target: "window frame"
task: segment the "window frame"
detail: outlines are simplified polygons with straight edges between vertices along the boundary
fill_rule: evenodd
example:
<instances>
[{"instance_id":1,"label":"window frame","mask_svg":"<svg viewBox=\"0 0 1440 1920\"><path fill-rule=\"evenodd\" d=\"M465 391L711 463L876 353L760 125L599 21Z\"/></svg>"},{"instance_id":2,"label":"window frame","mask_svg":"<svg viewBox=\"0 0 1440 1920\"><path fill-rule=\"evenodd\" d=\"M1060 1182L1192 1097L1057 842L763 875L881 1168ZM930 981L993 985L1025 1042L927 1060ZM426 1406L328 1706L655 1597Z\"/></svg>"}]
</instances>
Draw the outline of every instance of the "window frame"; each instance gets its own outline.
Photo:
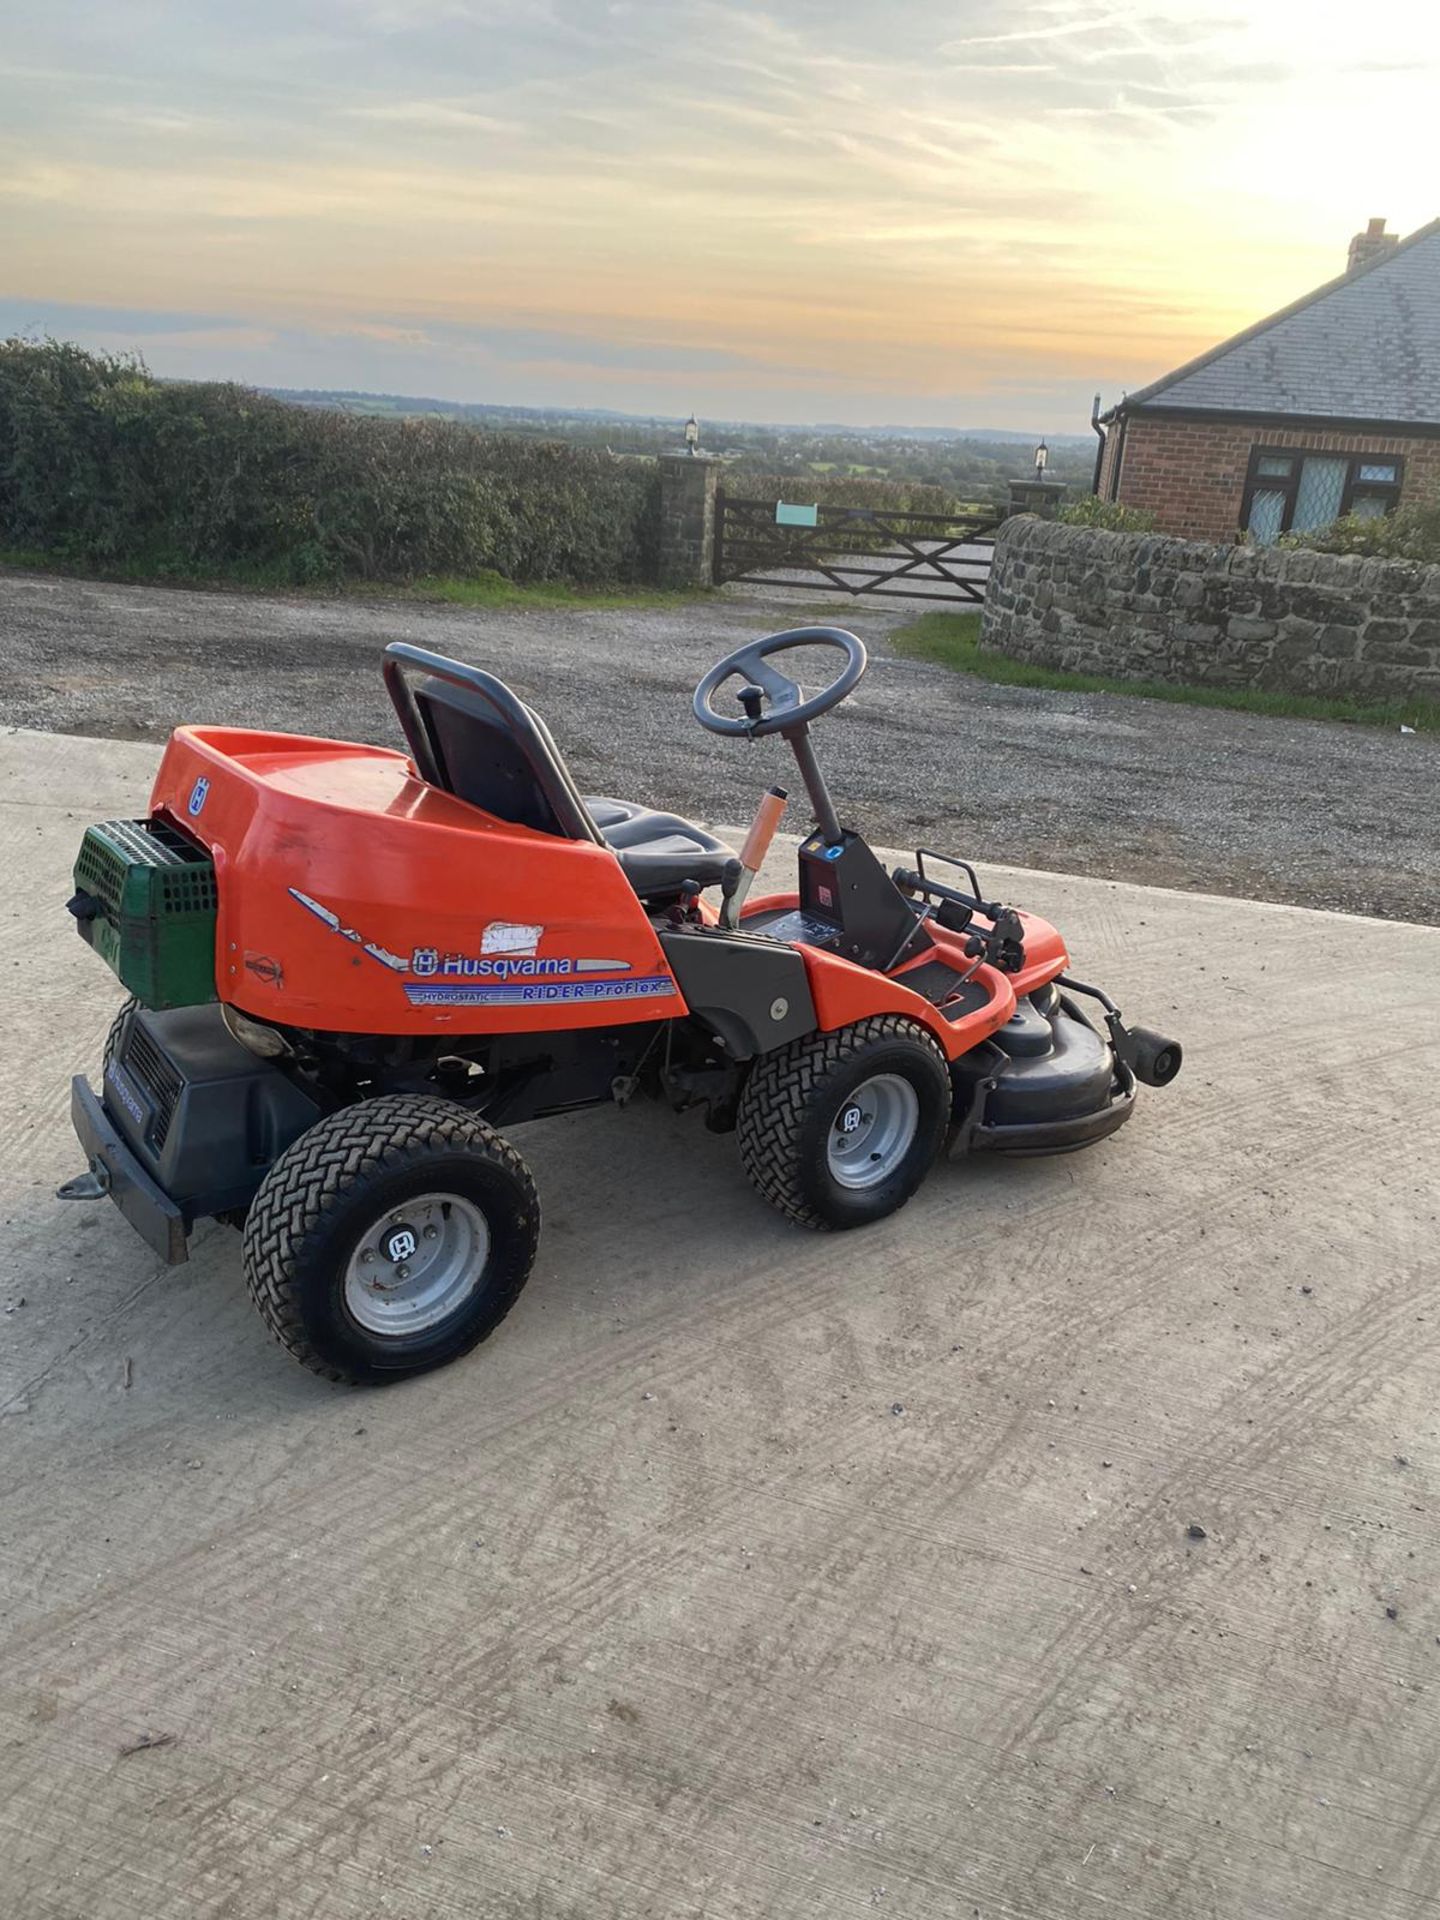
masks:
<instances>
[{"instance_id":1,"label":"window frame","mask_svg":"<svg viewBox=\"0 0 1440 1920\"><path fill-rule=\"evenodd\" d=\"M1374 452L1345 453L1335 450L1256 444L1251 450L1240 511L1240 530L1248 530L1256 492L1281 492L1284 496L1280 534L1290 532L1300 487L1302 463L1308 458L1345 459L1348 464L1339 517L1349 514L1357 493L1382 498L1387 516L1398 506L1404 482L1405 461L1403 456ZM1360 481L1359 469L1367 465L1387 465L1395 469L1394 482ZM1286 459L1292 464L1288 478L1259 473L1262 461Z\"/></svg>"}]
</instances>

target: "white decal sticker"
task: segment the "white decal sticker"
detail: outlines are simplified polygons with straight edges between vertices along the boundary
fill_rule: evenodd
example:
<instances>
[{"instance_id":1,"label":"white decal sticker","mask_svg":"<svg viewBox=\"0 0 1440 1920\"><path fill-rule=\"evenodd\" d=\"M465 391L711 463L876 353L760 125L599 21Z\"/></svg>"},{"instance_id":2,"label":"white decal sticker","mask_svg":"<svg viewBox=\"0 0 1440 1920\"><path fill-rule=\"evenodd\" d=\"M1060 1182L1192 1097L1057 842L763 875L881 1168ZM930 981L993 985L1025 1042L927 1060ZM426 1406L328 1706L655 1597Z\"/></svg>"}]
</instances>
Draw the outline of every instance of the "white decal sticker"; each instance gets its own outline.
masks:
<instances>
[{"instance_id":1,"label":"white decal sticker","mask_svg":"<svg viewBox=\"0 0 1440 1920\"><path fill-rule=\"evenodd\" d=\"M534 956L544 931L543 926L493 921L483 929L481 941L481 951L483 955L500 954Z\"/></svg>"},{"instance_id":2,"label":"white decal sticker","mask_svg":"<svg viewBox=\"0 0 1440 1920\"><path fill-rule=\"evenodd\" d=\"M344 926L338 914L322 903L298 889L291 887L288 891L292 897L342 938L358 946L380 964L393 972L406 972L409 966L408 958L390 952L376 943L365 940L362 934L351 928Z\"/></svg>"},{"instance_id":3,"label":"white decal sticker","mask_svg":"<svg viewBox=\"0 0 1440 1920\"><path fill-rule=\"evenodd\" d=\"M404 957L393 953L374 943L365 942L363 950L368 954L390 970L399 973L407 971L410 962Z\"/></svg>"},{"instance_id":4,"label":"white decal sticker","mask_svg":"<svg viewBox=\"0 0 1440 1920\"><path fill-rule=\"evenodd\" d=\"M345 933L339 917L334 911L300 890L292 887L288 890L293 898L323 922L333 931L339 933ZM344 936L357 941L359 936L351 932Z\"/></svg>"}]
</instances>

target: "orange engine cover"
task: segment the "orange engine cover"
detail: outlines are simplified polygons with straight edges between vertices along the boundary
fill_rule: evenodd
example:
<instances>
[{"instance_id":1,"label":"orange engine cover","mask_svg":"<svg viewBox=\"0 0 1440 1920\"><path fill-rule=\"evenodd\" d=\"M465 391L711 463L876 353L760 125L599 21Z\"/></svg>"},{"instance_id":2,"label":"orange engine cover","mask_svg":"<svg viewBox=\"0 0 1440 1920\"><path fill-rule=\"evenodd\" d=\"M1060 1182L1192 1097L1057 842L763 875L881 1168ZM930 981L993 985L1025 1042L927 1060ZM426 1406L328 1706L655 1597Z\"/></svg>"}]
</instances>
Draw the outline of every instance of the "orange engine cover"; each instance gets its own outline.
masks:
<instances>
[{"instance_id":1,"label":"orange engine cover","mask_svg":"<svg viewBox=\"0 0 1440 1920\"><path fill-rule=\"evenodd\" d=\"M388 749L240 729L184 727L169 742L152 793L152 809L168 816L210 849L218 883L216 979L219 998L262 1019L305 1028L369 1034L418 1035L606 1026L682 1016L688 1011L643 908L609 849L510 825L419 780L405 756Z\"/></svg>"}]
</instances>

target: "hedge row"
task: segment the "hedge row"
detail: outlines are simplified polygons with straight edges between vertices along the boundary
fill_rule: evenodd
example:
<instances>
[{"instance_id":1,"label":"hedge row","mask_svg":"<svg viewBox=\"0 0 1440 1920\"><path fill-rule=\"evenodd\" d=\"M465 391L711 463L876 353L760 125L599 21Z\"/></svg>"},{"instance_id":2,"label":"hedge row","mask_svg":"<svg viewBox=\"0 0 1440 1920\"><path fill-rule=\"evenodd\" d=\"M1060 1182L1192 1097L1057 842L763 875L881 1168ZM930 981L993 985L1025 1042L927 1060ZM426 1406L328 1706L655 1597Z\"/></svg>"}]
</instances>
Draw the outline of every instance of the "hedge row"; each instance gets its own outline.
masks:
<instances>
[{"instance_id":1,"label":"hedge row","mask_svg":"<svg viewBox=\"0 0 1440 1920\"><path fill-rule=\"evenodd\" d=\"M651 579L657 569L658 479L654 462L548 442L508 438L437 418L381 419L299 408L233 385L160 383L135 359L92 355L68 343L0 340L0 546L44 551L62 561L160 574L246 574L295 583L348 578L401 581L429 574L473 574L490 568L511 579L626 583Z\"/></svg>"},{"instance_id":2,"label":"hedge row","mask_svg":"<svg viewBox=\"0 0 1440 1920\"><path fill-rule=\"evenodd\" d=\"M724 482L737 497L829 506L854 506L895 512L947 514L961 509L950 490L928 482L861 475L767 474L738 470Z\"/></svg>"},{"instance_id":3,"label":"hedge row","mask_svg":"<svg viewBox=\"0 0 1440 1920\"><path fill-rule=\"evenodd\" d=\"M1389 514L1374 517L1351 515L1340 518L1325 527L1284 535L1277 544L1337 554L1355 554L1433 564L1440 563L1440 495L1415 501Z\"/></svg>"},{"instance_id":4,"label":"hedge row","mask_svg":"<svg viewBox=\"0 0 1440 1920\"><path fill-rule=\"evenodd\" d=\"M1104 500L1094 495L1086 494L1062 504L1056 517L1063 524L1123 532L1151 532L1156 530L1157 520L1153 511Z\"/></svg>"}]
</instances>

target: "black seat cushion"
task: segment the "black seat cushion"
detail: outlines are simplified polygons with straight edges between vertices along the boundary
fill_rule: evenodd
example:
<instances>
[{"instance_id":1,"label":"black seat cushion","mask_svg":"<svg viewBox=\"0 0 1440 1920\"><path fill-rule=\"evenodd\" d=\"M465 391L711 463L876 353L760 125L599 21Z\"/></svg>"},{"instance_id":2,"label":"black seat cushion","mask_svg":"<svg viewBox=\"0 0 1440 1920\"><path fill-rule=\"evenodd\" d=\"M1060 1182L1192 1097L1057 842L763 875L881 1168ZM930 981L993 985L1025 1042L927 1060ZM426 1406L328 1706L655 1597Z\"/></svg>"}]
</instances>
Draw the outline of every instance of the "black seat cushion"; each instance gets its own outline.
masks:
<instances>
[{"instance_id":1,"label":"black seat cushion","mask_svg":"<svg viewBox=\"0 0 1440 1920\"><path fill-rule=\"evenodd\" d=\"M607 844L614 850L635 892L642 897L675 892L687 879L707 888L721 883L726 865L737 856L728 845L678 816L611 799L586 797L585 804Z\"/></svg>"}]
</instances>

